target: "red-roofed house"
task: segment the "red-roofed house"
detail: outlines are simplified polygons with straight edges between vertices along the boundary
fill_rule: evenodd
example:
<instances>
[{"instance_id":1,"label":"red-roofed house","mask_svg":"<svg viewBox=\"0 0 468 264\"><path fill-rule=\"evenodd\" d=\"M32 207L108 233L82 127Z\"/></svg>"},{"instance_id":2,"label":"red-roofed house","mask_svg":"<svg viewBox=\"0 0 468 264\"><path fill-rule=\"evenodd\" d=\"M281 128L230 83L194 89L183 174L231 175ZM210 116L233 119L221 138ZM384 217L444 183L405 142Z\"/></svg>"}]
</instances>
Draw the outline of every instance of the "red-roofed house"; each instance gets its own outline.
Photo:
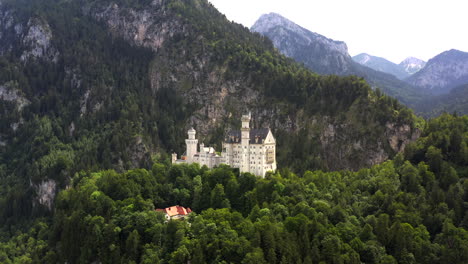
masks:
<instances>
[{"instance_id":1,"label":"red-roofed house","mask_svg":"<svg viewBox=\"0 0 468 264\"><path fill-rule=\"evenodd\" d=\"M192 212L193 211L189 208L185 208L181 206L177 205L175 206L170 207L163 209L156 209L156 211L165 213L167 220L174 219L181 219L183 218Z\"/></svg>"}]
</instances>

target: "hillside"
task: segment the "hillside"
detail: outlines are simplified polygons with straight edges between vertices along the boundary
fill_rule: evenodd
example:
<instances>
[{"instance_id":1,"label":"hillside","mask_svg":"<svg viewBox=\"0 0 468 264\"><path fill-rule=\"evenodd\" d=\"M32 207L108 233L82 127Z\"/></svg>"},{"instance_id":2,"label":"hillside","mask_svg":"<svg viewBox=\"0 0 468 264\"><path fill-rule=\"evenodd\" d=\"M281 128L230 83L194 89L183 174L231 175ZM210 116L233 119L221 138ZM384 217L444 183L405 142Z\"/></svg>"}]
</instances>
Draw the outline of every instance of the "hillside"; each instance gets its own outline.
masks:
<instances>
[{"instance_id":1,"label":"hillside","mask_svg":"<svg viewBox=\"0 0 468 264\"><path fill-rule=\"evenodd\" d=\"M269 13L261 16L250 29L271 39L276 48L282 53L305 65L309 69L320 74L336 74L342 76L354 75L362 77L373 87L377 87L387 94L396 98L408 106L412 106L424 99L426 95L414 87L390 74L372 69L355 62L348 53L346 44L341 41L335 41L316 33L310 31L300 26L276 13Z\"/></svg>"},{"instance_id":2,"label":"hillside","mask_svg":"<svg viewBox=\"0 0 468 264\"><path fill-rule=\"evenodd\" d=\"M348 171L332 172L310 171L297 175L285 169L275 172L262 179L247 173L239 175L237 170L224 166L210 170L196 165L175 165L155 163L150 170L137 169L121 173L110 170L75 175L72 186L58 195L54 215L49 220L39 219L24 232L16 232L12 238L0 243L0 261L5 264L18 263L175 263L190 263L197 264L217 262L259 264L294 263L464 263L468 257L468 214L464 207L468 200L468 181L465 176L468 171L468 117L444 115L427 123L421 138L407 147L404 155L398 155L394 160L355 172ZM164 214L154 210L178 204L194 210L185 220L166 221Z\"/></svg>"},{"instance_id":3,"label":"hillside","mask_svg":"<svg viewBox=\"0 0 468 264\"><path fill-rule=\"evenodd\" d=\"M439 95L432 97L427 101L416 106L416 111L422 115L426 117L435 117L440 115L445 112L446 113L455 113L463 115L468 115L468 84L454 88L448 93Z\"/></svg>"},{"instance_id":4,"label":"hillside","mask_svg":"<svg viewBox=\"0 0 468 264\"><path fill-rule=\"evenodd\" d=\"M226 130L239 127L239 116L248 110L252 112L255 127L270 127L277 138L278 165L300 172L310 169L336 170L343 169L357 169L382 162L403 149L418 133L412 112L393 99L372 91L364 80L354 77L318 76L276 52L270 41L239 25L231 23L206 1L74 1L32 0L10 1L3 0L0 7L1 35L0 82L4 96L1 102L1 179L0 183L2 223L16 223L32 215L42 215L52 208L56 191L70 185L75 172L93 170L114 169L120 172L137 167L149 168L155 159L165 160L172 151L182 152L187 129L193 125L204 143L219 147Z\"/></svg>"}]
</instances>

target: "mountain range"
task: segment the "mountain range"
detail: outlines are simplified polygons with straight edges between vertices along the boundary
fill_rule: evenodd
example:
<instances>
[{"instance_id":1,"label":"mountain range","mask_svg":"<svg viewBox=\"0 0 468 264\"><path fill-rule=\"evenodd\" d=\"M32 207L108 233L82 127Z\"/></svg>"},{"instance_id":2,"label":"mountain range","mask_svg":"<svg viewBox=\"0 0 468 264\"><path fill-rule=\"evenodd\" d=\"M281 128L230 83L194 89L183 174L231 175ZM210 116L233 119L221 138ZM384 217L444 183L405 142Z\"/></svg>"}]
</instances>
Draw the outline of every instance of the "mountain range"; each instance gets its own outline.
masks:
<instances>
[{"instance_id":1,"label":"mountain range","mask_svg":"<svg viewBox=\"0 0 468 264\"><path fill-rule=\"evenodd\" d=\"M343 76L354 75L365 78L373 87L378 87L388 94L397 98L407 105L411 105L420 100L425 95L410 85L391 74L370 68L355 62L348 52L346 43L339 41L335 41L316 33L310 31L300 26L276 13L270 13L261 16L254 24L251 28L251 31L259 33L271 39L276 48L282 53L302 63L311 70L320 74L335 74Z\"/></svg>"},{"instance_id":2,"label":"mountain range","mask_svg":"<svg viewBox=\"0 0 468 264\"><path fill-rule=\"evenodd\" d=\"M437 103L436 95L449 92L453 88L468 83L468 53L456 50L450 50L438 55L427 62L411 57L407 58L398 65L383 58L363 53L352 58L348 53L346 44L341 41L335 41L316 33L310 31L275 13L269 13L261 16L251 28L252 32L257 32L271 39L276 48L282 53L302 63L311 70L321 74L356 75L364 78L374 87L378 87L386 93L397 98L402 102L421 114L426 115L432 112L424 105ZM457 105L460 101L453 97L452 103ZM445 106L450 97L446 95L444 101ZM454 109L464 109L462 105Z\"/></svg>"},{"instance_id":3,"label":"mountain range","mask_svg":"<svg viewBox=\"0 0 468 264\"><path fill-rule=\"evenodd\" d=\"M366 66L375 70L391 74L398 78L398 79L403 80L407 78L421 69L425 66L425 62L421 60L414 58L410 57L404 60L400 64L396 64L384 58L374 56L364 53L358 54L360 55L353 56L353 60L357 62L362 65Z\"/></svg>"}]
</instances>

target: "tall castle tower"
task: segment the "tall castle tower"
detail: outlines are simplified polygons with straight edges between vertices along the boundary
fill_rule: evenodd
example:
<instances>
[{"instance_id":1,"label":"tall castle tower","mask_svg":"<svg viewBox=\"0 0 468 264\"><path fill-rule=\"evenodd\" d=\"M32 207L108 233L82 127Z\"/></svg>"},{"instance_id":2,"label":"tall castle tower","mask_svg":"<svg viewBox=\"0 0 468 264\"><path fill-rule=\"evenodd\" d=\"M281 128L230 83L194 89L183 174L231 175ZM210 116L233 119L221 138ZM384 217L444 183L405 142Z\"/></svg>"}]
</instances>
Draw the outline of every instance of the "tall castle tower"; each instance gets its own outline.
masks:
<instances>
[{"instance_id":1,"label":"tall castle tower","mask_svg":"<svg viewBox=\"0 0 468 264\"><path fill-rule=\"evenodd\" d=\"M240 168L240 172L249 172L250 170L250 150L249 146L250 134L250 128L249 126L251 118L251 114L250 111L248 115L242 115L241 122L242 120L241 133L241 144L242 152L241 150L242 155L240 159L241 161Z\"/></svg>"},{"instance_id":2,"label":"tall castle tower","mask_svg":"<svg viewBox=\"0 0 468 264\"><path fill-rule=\"evenodd\" d=\"M195 137L196 133L195 129L191 128L188 132L188 139L185 140L186 144L186 150L187 162L192 162L193 160L194 155L197 153L197 149L198 141Z\"/></svg>"}]
</instances>

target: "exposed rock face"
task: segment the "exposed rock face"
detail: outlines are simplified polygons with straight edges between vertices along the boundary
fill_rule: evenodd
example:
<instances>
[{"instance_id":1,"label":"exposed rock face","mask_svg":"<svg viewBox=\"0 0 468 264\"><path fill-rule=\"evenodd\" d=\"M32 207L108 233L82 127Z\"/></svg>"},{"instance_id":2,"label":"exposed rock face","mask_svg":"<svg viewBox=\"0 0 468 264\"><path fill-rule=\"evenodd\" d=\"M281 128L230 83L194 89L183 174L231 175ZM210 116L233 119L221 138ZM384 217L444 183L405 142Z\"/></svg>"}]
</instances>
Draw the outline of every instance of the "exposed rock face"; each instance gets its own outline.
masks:
<instances>
[{"instance_id":1,"label":"exposed rock face","mask_svg":"<svg viewBox=\"0 0 468 264\"><path fill-rule=\"evenodd\" d=\"M314 65L313 69L319 73L328 74L342 74L348 71L351 66L350 62L352 63L345 43L341 41L335 41L326 37L303 28L289 20L275 13L269 13L261 16L252 27L250 31L257 32L270 38L275 46L285 55L292 58L296 58L301 56L306 60L305 64L309 63Z\"/></svg>"},{"instance_id":2,"label":"exposed rock face","mask_svg":"<svg viewBox=\"0 0 468 264\"><path fill-rule=\"evenodd\" d=\"M449 92L453 88L468 83L468 53L456 50L449 50L438 55L429 61L423 69L407 79L408 82L414 85L430 91L436 94L445 93Z\"/></svg>"},{"instance_id":3,"label":"exposed rock face","mask_svg":"<svg viewBox=\"0 0 468 264\"><path fill-rule=\"evenodd\" d=\"M8 9L3 9L0 3L0 56L10 51L15 47L19 45L23 51L20 58L23 62L33 58L35 59L42 58L55 62L58 60L59 52L52 46L51 41L53 36L49 24L40 18L31 18L27 21L21 21L15 16L14 12Z\"/></svg>"},{"instance_id":4,"label":"exposed rock face","mask_svg":"<svg viewBox=\"0 0 468 264\"><path fill-rule=\"evenodd\" d=\"M22 31L22 27L20 23L15 25L15 19L12 11L7 9L3 9L2 3L0 0L0 43L3 45L0 45L0 55L2 55L8 51L10 51L12 47L12 43L6 43L5 39L6 40L12 32L17 32L18 36Z\"/></svg>"},{"instance_id":5,"label":"exposed rock face","mask_svg":"<svg viewBox=\"0 0 468 264\"><path fill-rule=\"evenodd\" d=\"M316 42L321 44L328 49L335 51L344 56L348 56L348 50L345 42L339 41L335 41L319 34L307 30L299 26L293 22L275 13L269 13L261 16L252 27L251 30L262 34L266 34L273 30L279 30L280 38L275 38L274 41L275 46L282 44L281 37L286 41L286 45L288 44L286 39L283 37L289 37L286 35L293 33L297 35L295 39L298 44L307 45ZM283 50L286 55L292 57L295 47L287 46Z\"/></svg>"},{"instance_id":6,"label":"exposed rock face","mask_svg":"<svg viewBox=\"0 0 468 264\"><path fill-rule=\"evenodd\" d=\"M18 110L21 111L22 107L23 108L30 103L28 99L21 95L21 91L14 86L17 86L13 83L9 82L2 85L0 85L0 100L15 102Z\"/></svg>"},{"instance_id":7,"label":"exposed rock face","mask_svg":"<svg viewBox=\"0 0 468 264\"><path fill-rule=\"evenodd\" d=\"M89 6L85 8L85 12L99 20L105 22L113 33L121 36L128 41L140 46L151 48L157 50L162 47L166 39L174 36L175 32L183 32L184 28L178 20L169 19L162 1L153 1L151 5L148 9L141 10L137 10L125 8L120 8L118 4L112 3L107 6L97 5Z\"/></svg>"},{"instance_id":8,"label":"exposed rock face","mask_svg":"<svg viewBox=\"0 0 468 264\"><path fill-rule=\"evenodd\" d=\"M320 123L317 123L318 129L322 131L320 138L321 145L325 152L324 154L328 160L334 160L334 164L327 164L332 168L336 167L341 168L359 169L362 166L356 166L355 161L360 160L365 160L365 166L370 166L384 162L390 157L389 153L395 153L402 152L409 143L416 140L420 135L419 129L412 129L407 125L399 125L391 123L387 123L384 133L385 137L381 138L376 145L365 137L357 138L353 138L350 130L352 126L346 123L342 124L337 124L325 117Z\"/></svg>"},{"instance_id":9,"label":"exposed rock face","mask_svg":"<svg viewBox=\"0 0 468 264\"><path fill-rule=\"evenodd\" d=\"M58 58L58 52L51 46L52 32L48 24L38 19L31 18L28 22L27 25L28 30L22 39L22 43L26 49L21 56L21 60L25 61L31 58L41 58L46 57L50 60L56 62Z\"/></svg>"},{"instance_id":10,"label":"exposed rock face","mask_svg":"<svg viewBox=\"0 0 468 264\"><path fill-rule=\"evenodd\" d=\"M390 146L394 152L402 152L408 144L416 140L420 137L420 130L416 129L415 130L411 129L408 125L403 125L397 126L396 124L388 123L386 124L387 129L386 136L388 137Z\"/></svg>"},{"instance_id":11,"label":"exposed rock face","mask_svg":"<svg viewBox=\"0 0 468 264\"><path fill-rule=\"evenodd\" d=\"M37 196L36 201L40 204L47 207L50 211L52 209L53 203L55 197L57 186L56 182L55 181L51 179L46 179L48 180L43 181L39 184L35 186L34 185L36 192Z\"/></svg>"}]
</instances>

